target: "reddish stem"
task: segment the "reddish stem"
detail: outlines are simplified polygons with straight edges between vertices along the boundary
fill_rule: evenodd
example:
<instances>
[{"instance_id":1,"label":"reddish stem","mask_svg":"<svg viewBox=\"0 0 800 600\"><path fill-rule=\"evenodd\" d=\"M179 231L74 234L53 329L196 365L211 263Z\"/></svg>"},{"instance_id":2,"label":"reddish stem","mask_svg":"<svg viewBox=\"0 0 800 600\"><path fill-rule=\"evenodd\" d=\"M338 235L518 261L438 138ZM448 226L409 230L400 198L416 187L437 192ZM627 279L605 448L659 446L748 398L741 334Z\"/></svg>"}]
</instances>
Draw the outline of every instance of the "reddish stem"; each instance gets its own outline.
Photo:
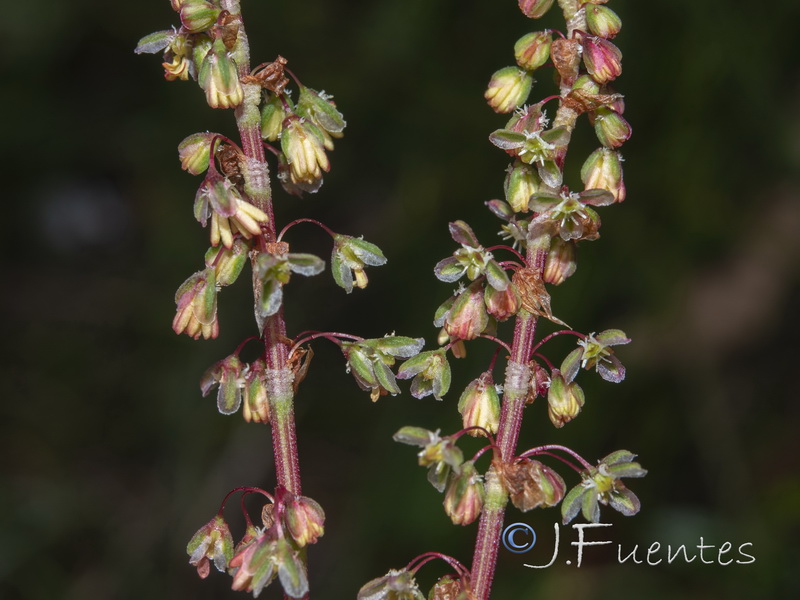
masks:
<instances>
[{"instance_id":1,"label":"reddish stem","mask_svg":"<svg viewBox=\"0 0 800 600\"><path fill-rule=\"evenodd\" d=\"M533 347L532 351L535 352L544 344L551 339L557 336L564 335L573 335L582 339L586 337L584 334L571 330L561 330L552 333L545 337L541 340Z\"/></svg>"},{"instance_id":2,"label":"reddish stem","mask_svg":"<svg viewBox=\"0 0 800 600\"><path fill-rule=\"evenodd\" d=\"M552 445L545 445L530 449L521 454L519 458L525 458L529 456L547 453L554 457L555 455L549 453L550 450L557 450L569 454L577 460L587 469L592 468L592 465L585 460L581 455L567 447L560 445L550 444Z\"/></svg>"},{"instance_id":3,"label":"reddish stem","mask_svg":"<svg viewBox=\"0 0 800 600\"><path fill-rule=\"evenodd\" d=\"M308 218L301 218L293 221L286 225L281 231L278 235L277 240L280 241L288 230L297 224L306 222L315 224L321 228L332 237L335 237L336 233L322 223L314 219Z\"/></svg>"}]
</instances>

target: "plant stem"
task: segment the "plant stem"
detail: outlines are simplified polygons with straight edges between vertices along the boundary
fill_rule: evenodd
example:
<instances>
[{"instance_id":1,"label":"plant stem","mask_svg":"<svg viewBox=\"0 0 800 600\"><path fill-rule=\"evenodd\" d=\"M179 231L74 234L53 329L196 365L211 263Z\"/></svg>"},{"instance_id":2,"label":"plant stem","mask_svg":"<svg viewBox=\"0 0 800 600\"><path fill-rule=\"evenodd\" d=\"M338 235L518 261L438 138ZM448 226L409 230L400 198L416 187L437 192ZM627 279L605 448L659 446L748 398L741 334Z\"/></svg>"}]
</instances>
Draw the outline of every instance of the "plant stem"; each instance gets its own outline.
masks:
<instances>
[{"instance_id":1,"label":"plant stem","mask_svg":"<svg viewBox=\"0 0 800 600\"><path fill-rule=\"evenodd\" d=\"M265 347L267 390L269 398L277 483L296 495L301 493L300 474L297 450L293 402L293 373L287 365L288 351L285 322L282 309L265 321L263 332ZM242 149L246 157L246 163L243 167L246 193L253 203L266 213L269 219L259 240L260 250L266 250L267 244L276 241L276 227L273 209L268 166L265 159L260 130L260 115L258 107L262 91L258 84L243 84L245 101L234 111L242 143ZM241 19L240 0L222 0L222 8L232 15L240 17L237 41L232 53L238 67L240 78L250 73L249 45L244 25ZM257 302L260 295L260 287L254 280L254 295Z\"/></svg>"}]
</instances>

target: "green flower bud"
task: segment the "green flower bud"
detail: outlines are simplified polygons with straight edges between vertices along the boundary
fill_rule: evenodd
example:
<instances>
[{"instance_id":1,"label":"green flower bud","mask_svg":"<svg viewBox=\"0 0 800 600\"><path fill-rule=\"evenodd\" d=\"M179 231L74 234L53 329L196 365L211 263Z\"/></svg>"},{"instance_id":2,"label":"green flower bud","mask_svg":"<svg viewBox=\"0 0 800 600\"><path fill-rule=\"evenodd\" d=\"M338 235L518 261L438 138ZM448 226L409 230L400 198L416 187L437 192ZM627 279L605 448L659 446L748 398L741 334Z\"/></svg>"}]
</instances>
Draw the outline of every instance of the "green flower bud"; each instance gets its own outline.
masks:
<instances>
[{"instance_id":1,"label":"green flower bud","mask_svg":"<svg viewBox=\"0 0 800 600\"><path fill-rule=\"evenodd\" d=\"M552 42L552 33L548 30L546 31L529 33L518 40L514 47L517 64L522 68L529 71L535 70L545 64L548 60L550 56L550 46Z\"/></svg>"},{"instance_id":2,"label":"green flower bud","mask_svg":"<svg viewBox=\"0 0 800 600\"><path fill-rule=\"evenodd\" d=\"M554 0L518 0L520 10L529 18L540 18L550 9L554 2Z\"/></svg>"},{"instance_id":3,"label":"green flower bud","mask_svg":"<svg viewBox=\"0 0 800 600\"><path fill-rule=\"evenodd\" d=\"M239 234L246 239L261 234L261 224L268 222L268 216L257 207L244 200L237 187L229 179L210 172L196 193L194 208L195 218L205 227L210 216L211 220L210 239L212 246L217 246L221 243L227 248L231 248L234 243L234 235Z\"/></svg>"},{"instance_id":4,"label":"green flower bud","mask_svg":"<svg viewBox=\"0 0 800 600\"><path fill-rule=\"evenodd\" d=\"M214 43L211 50L206 55L199 69L198 82L205 92L208 104L213 108L233 108L242 103L244 96L243 88L240 83L236 64L230 56L222 40L218 39Z\"/></svg>"},{"instance_id":5,"label":"green flower bud","mask_svg":"<svg viewBox=\"0 0 800 600\"><path fill-rule=\"evenodd\" d=\"M246 422L269 423L270 419L270 413L267 384L265 374L266 368L266 364L263 358L251 363L244 377L243 400L243 416Z\"/></svg>"},{"instance_id":6,"label":"green flower bud","mask_svg":"<svg viewBox=\"0 0 800 600\"><path fill-rule=\"evenodd\" d=\"M201 336L205 339L216 338L219 332L217 317L217 291L214 271L209 269L197 272L188 278L178 289L175 296L177 310L172 325L173 329L177 334L184 333L197 340Z\"/></svg>"},{"instance_id":7,"label":"green flower bud","mask_svg":"<svg viewBox=\"0 0 800 600\"><path fill-rule=\"evenodd\" d=\"M550 387L548 393L548 414L552 423L557 427L560 428L578 415L585 402L585 398L582 389L575 382L567 383L559 370L555 369L551 376Z\"/></svg>"},{"instance_id":8,"label":"green flower bud","mask_svg":"<svg viewBox=\"0 0 800 600\"><path fill-rule=\"evenodd\" d=\"M312 89L301 86L297 107L297 114L302 117L307 118L319 128L331 136L337 138L342 137L346 124L341 113L336 109L335 104L331 101L332 97L324 92L318 92Z\"/></svg>"},{"instance_id":9,"label":"green flower bud","mask_svg":"<svg viewBox=\"0 0 800 600\"><path fill-rule=\"evenodd\" d=\"M496 113L508 113L524 103L528 97L533 81L532 77L525 71L515 67L506 67L495 72L490 80L487 90L484 95L490 106Z\"/></svg>"},{"instance_id":10,"label":"green flower bud","mask_svg":"<svg viewBox=\"0 0 800 600\"><path fill-rule=\"evenodd\" d=\"M243 240L237 239L230 249L223 246L214 248L209 248L205 256L205 262L207 267L214 269L216 276L216 284L222 287L233 284L241 273L248 257L248 246Z\"/></svg>"},{"instance_id":11,"label":"green flower bud","mask_svg":"<svg viewBox=\"0 0 800 600\"><path fill-rule=\"evenodd\" d=\"M459 525L467 525L473 522L480 516L484 501L485 493L482 478L475 468L473 461L469 461L461 464L461 472L457 474L451 473L443 503L446 514L450 517L453 523Z\"/></svg>"},{"instance_id":12,"label":"green flower bud","mask_svg":"<svg viewBox=\"0 0 800 600\"><path fill-rule=\"evenodd\" d=\"M587 5L585 9L586 15L586 21L590 32L602 38L610 39L615 37L621 29L622 23L620 17L612 10L605 6L591 5Z\"/></svg>"},{"instance_id":13,"label":"green flower bud","mask_svg":"<svg viewBox=\"0 0 800 600\"><path fill-rule=\"evenodd\" d=\"M274 95L270 95L269 99L263 103L261 111L261 132L262 138L268 141L273 142L277 141L281 136L284 121L288 115L280 97Z\"/></svg>"},{"instance_id":14,"label":"green flower bud","mask_svg":"<svg viewBox=\"0 0 800 600\"><path fill-rule=\"evenodd\" d=\"M631 125L617 112L607 107L600 107L594 114L594 127L598 139L602 145L613 149L619 147L625 143L630 137L632 133Z\"/></svg>"},{"instance_id":15,"label":"green flower bud","mask_svg":"<svg viewBox=\"0 0 800 600\"><path fill-rule=\"evenodd\" d=\"M581 169L581 178L586 189L603 189L612 193L616 202L623 202L626 196L626 189L623 178L622 159L619 153L606 148L601 148L594 151L587 159Z\"/></svg>"},{"instance_id":16,"label":"green flower bud","mask_svg":"<svg viewBox=\"0 0 800 600\"><path fill-rule=\"evenodd\" d=\"M572 86L572 90L579 90L589 95L596 95L601 92L600 85L588 75L582 75L576 79Z\"/></svg>"},{"instance_id":17,"label":"green flower bud","mask_svg":"<svg viewBox=\"0 0 800 600\"><path fill-rule=\"evenodd\" d=\"M562 283L576 271L577 265L575 256L576 254L576 247L574 241L565 241L559 236L552 237L550 248L546 257L543 275L543 281L550 284L559 285Z\"/></svg>"},{"instance_id":18,"label":"green flower bud","mask_svg":"<svg viewBox=\"0 0 800 600\"><path fill-rule=\"evenodd\" d=\"M183 26L189 33L198 33L209 30L216 23L221 11L211 3L203 0L185 0L181 3L180 10L180 19Z\"/></svg>"},{"instance_id":19,"label":"green flower bud","mask_svg":"<svg viewBox=\"0 0 800 600\"><path fill-rule=\"evenodd\" d=\"M190 135L182 140L178 146L179 158L182 169L194 175L198 175L208 169L210 160L210 150L212 141L220 135L212 132L203 132Z\"/></svg>"},{"instance_id":20,"label":"green flower bud","mask_svg":"<svg viewBox=\"0 0 800 600\"><path fill-rule=\"evenodd\" d=\"M528 204L531 196L539 191L540 181L536 171L530 165L518 160L508 169L505 181L505 197L506 201L515 212L528 212Z\"/></svg>"},{"instance_id":21,"label":"green flower bud","mask_svg":"<svg viewBox=\"0 0 800 600\"><path fill-rule=\"evenodd\" d=\"M467 433L473 437L485 436L486 432L493 434L498 431L500 414L500 399L490 371L486 371L468 385L459 399L458 409L461 414L464 428L479 426L487 432L478 429L472 429Z\"/></svg>"},{"instance_id":22,"label":"green flower bud","mask_svg":"<svg viewBox=\"0 0 800 600\"><path fill-rule=\"evenodd\" d=\"M211 366L203 375L200 382L201 390L203 397L207 396L214 387L218 386L217 404L219 412L226 415L235 414L242 402L242 391L245 386L245 379L244 374L246 370L238 356L234 354L227 357Z\"/></svg>"},{"instance_id":23,"label":"green flower bud","mask_svg":"<svg viewBox=\"0 0 800 600\"><path fill-rule=\"evenodd\" d=\"M225 572L229 562L233 556L233 540L227 523L221 515L217 515L210 521L196 532L187 545L187 552L190 556L189 564L196 566L198 574L201 578L206 578L210 570L210 560L213 562L218 571Z\"/></svg>"}]
</instances>

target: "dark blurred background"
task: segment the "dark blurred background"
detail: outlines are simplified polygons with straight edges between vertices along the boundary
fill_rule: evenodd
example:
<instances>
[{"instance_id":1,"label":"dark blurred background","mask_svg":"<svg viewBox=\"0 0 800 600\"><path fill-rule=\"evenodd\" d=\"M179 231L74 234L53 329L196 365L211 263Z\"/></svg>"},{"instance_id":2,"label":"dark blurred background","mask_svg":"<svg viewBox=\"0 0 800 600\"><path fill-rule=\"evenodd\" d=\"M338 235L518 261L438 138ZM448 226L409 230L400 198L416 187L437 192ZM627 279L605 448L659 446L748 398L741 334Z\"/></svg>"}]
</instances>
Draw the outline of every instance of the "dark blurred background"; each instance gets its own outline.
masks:
<instances>
[{"instance_id":1,"label":"dark blurred background","mask_svg":"<svg viewBox=\"0 0 800 600\"><path fill-rule=\"evenodd\" d=\"M196 342L170 331L175 288L200 266L208 236L191 217L197 179L179 170L175 146L187 134L208 129L234 135L231 112L209 110L195 83L163 81L159 58L131 52L139 37L177 22L166 0L131 2L6 2L2 21L3 187L3 323L0 513L0 598L232 598L228 578L216 573L200 583L183 552L192 533L212 516L226 491L240 485L275 486L268 429L217 414L213 400L199 397L199 374L254 331L247 277L220 295L221 336L216 341ZM800 4L792 0L765 2L611 2L623 19L624 73L618 83L635 135L624 148L628 201L602 210L602 239L582 247L577 275L552 293L555 313L581 331L623 328L635 341L619 352L630 374L618 387L584 373L587 404L580 418L559 431L550 425L541 399L528 409L520 447L565 443L593 460L621 447L635 451L650 474L632 484L644 507L634 519L603 511L624 551L651 544L754 544L752 565L617 565L614 548L588 550L584 565L531 571L522 562L546 563L557 511L508 512L507 520L528 522L540 532L542 547L523 557L501 550L495 598L792 598L800 595L796 574L800 495L796 369L800 331L800 84L796 47ZM501 196L506 157L486 140L506 119L490 112L481 95L492 71L513 63L512 43L524 33L559 21L527 21L512 0L308 0L293 2L243 2L256 63L283 55L306 85L333 93L349 124L320 194L300 200L275 192L280 222L307 215L379 244L389 258L388 266L370 271L370 287L347 296L326 277L292 281L285 300L290 332L326 328L374 337L391 331L435 341L432 312L454 287L436 282L431 267L454 249L446 228L448 221L465 218L488 246L499 227L482 202ZM362 583L429 550L447 551L469 564L476 527L451 526L411 449L391 442L391 434L406 423L452 431L460 424L455 404L463 386L484 368L494 348L478 341L454 368L454 388L442 403L402 396L373 403L357 389L335 347L321 343L296 405L305 493L322 502L329 516L325 536L310 554L314 598L352 599ZM299 227L288 237L295 249L328 253L328 240L312 227ZM567 164L570 181L596 143L584 120ZM551 74L543 69L531 99L552 94ZM432 565L421 572L423 584L440 574ZM555 361L569 348L552 343ZM262 597L280 598L274 585ZM562 546L575 538L565 529Z\"/></svg>"}]
</instances>

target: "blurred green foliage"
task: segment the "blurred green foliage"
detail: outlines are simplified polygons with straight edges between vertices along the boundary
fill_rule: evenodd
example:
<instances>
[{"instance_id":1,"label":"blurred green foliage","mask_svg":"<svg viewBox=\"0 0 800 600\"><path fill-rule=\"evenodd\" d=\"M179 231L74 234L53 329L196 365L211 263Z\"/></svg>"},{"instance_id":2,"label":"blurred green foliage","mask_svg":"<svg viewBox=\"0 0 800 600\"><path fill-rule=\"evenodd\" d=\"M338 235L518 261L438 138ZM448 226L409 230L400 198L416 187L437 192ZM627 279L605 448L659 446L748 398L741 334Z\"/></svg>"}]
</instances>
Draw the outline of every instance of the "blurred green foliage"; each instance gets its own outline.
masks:
<instances>
[{"instance_id":1,"label":"blurred green foliage","mask_svg":"<svg viewBox=\"0 0 800 600\"><path fill-rule=\"evenodd\" d=\"M212 400L201 398L196 383L204 368L228 353L254 329L247 280L221 294L221 337L205 344L171 334L174 289L200 265L208 238L192 219L191 204L198 181L179 170L174 147L186 134L208 129L234 134L230 112L209 110L195 84L164 82L157 58L132 54L139 37L176 22L167 0L132 3L31 1L6 3L0 27L5 178L2 268L4 274L1 448L5 457L0 485L0 597L7 598L228 598L229 579L215 574L201 583L186 562L184 545L232 486L274 484L268 430L217 414ZM754 542L757 562L748 566L618 566L612 553L599 553L582 566L528 571L524 559L501 550L495 595L498 599L548 597L615 598L790 598L800 594L795 575L799 515L797 364L800 235L800 92L796 54L800 5L792 0L765 3L613 0L625 26L617 40L625 56L620 88L635 135L624 148L628 201L603 211L602 239L581 248L578 273L552 295L555 313L579 330L622 327L635 341L618 353L628 366L629 379L617 387L583 375L588 402L581 417L558 432L550 426L541 400L528 409L520 447L562 442L593 459L623 446L637 453L649 476L632 484L644 507L635 519L614 518L613 541L625 544ZM346 296L326 277L291 282L286 305L290 332L331 329L375 337L390 331L435 340L431 313L452 290L433 279L432 266L453 250L446 222L463 217L488 246L499 226L481 203L501 195L505 158L486 138L506 120L487 109L481 93L492 71L513 62L512 43L539 24L522 18L513 0L416 0L244 2L245 18L257 63L283 55L305 84L332 92L349 125L332 156L333 168L319 194L299 201L276 191L280 222L306 215L380 245L390 264L370 273L370 287ZM391 441L391 434L404 424L454 430L459 389L483 369L493 349L479 340L455 367L454 389L442 403L403 396L373 403L357 389L335 348L320 344L297 406L304 491L322 503L328 514L327 532L310 557L314 598L353 598L360 585L430 549L450 553L469 563L476 528L451 526L412 451ZM329 241L312 228L296 228L288 238L294 249L327 254ZM585 121L567 160L572 179L594 142ZM557 516L554 510L520 514L511 508L506 519L531 523L545 538ZM552 84L544 70L532 98L551 94ZM553 357L568 349L553 341Z\"/></svg>"}]
</instances>

